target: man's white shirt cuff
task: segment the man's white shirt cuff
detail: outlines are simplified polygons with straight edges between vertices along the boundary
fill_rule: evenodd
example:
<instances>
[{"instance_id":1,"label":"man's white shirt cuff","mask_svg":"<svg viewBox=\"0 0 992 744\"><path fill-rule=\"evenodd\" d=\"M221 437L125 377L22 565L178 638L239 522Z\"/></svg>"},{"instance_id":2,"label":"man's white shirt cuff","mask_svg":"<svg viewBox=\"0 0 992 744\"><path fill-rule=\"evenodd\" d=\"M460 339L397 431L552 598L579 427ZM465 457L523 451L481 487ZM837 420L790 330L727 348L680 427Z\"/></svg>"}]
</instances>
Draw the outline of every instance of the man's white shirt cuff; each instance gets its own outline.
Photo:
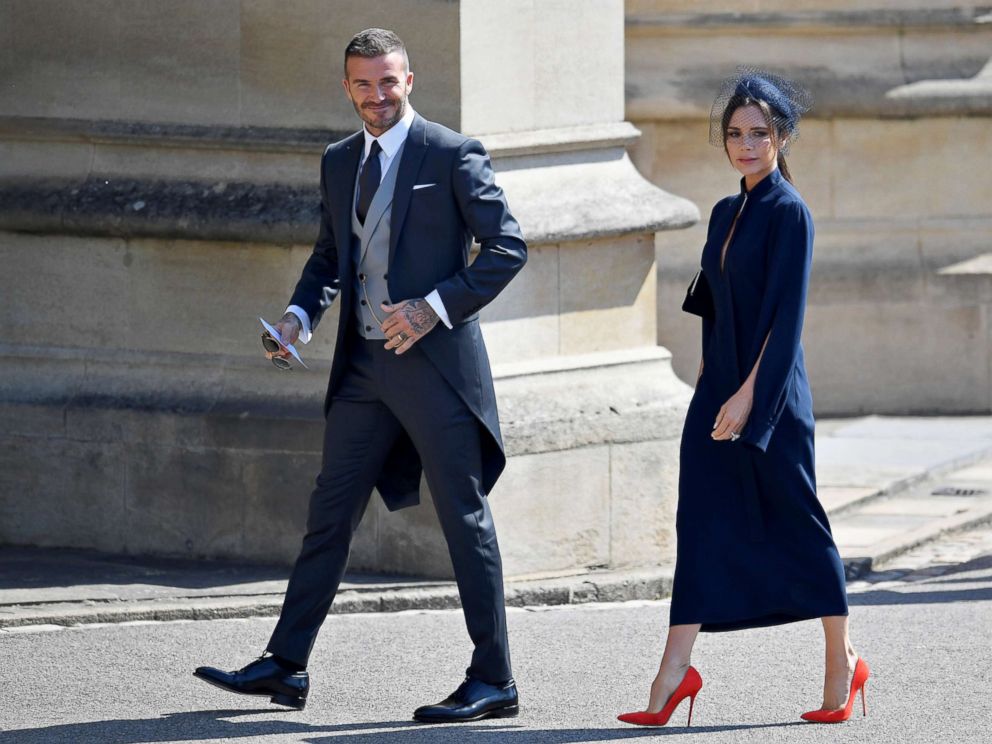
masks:
<instances>
[{"instance_id":1,"label":"man's white shirt cuff","mask_svg":"<svg viewBox=\"0 0 992 744\"><path fill-rule=\"evenodd\" d=\"M312 336L311 326L308 313L300 307L295 305L290 305L285 312L295 314L300 322L301 326L298 341L305 344L309 342Z\"/></svg>"},{"instance_id":2,"label":"man's white shirt cuff","mask_svg":"<svg viewBox=\"0 0 992 744\"><path fill-rule=\"evenodd\" d=\"M443 303L437 290L433 290L425 299L438 316L441 321L448 329L452 329L452 325Z\"/></svg>"},{"instance_id":3,"label":"man's white shirt cuff","mask_svg":"<svg viewBox=\"0 0 992 744\"><path fill-rule=\"evenodd\" d=\"M302 343L306 344L311 340L312 336L311 326L309 316L305 310L298 306L294 305L290 305L286 310L287 313L292 313L297 316L301 325L301 329L298 340ZM449 329L453 328L443 303L437 290L433 290L425 299L435 312L443 324Z\"/></svg>"}]
</instances>

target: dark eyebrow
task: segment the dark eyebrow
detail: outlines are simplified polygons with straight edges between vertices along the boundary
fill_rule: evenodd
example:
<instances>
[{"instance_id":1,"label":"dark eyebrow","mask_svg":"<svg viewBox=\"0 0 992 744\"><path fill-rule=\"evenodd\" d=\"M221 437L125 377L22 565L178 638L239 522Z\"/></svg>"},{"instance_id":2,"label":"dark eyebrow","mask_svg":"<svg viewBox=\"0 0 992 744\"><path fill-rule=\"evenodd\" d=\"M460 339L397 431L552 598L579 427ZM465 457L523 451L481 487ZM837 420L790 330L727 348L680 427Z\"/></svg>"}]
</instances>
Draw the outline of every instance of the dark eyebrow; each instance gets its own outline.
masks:
<instances>
[{"instance_id":1,"label":"dark eyebrow","mask_svg":"<svg viewBox=\"0 0 992 744\"><path fill-rule=\"evenodd\" d=\"M380 79L380 82L396 82L400 79L398 77L390 75ZM371 81L367 79L363 78L356 78L350 82L357 83L370 83Z\"/></svg>"}]
</instances>

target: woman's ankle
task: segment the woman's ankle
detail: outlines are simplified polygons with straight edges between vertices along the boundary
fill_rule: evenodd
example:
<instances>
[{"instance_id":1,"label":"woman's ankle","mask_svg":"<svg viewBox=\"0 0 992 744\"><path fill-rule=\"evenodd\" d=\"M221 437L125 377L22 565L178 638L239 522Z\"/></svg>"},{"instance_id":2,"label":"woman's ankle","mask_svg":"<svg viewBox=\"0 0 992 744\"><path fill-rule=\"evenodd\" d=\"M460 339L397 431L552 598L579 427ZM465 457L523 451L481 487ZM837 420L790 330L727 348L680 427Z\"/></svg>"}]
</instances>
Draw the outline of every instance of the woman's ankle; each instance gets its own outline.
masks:
<instances>
[{"instance_id":1,"label":"woman's ankle","mask_svg":"<svg viewBox=\"0 0 992 744\"><path fill-rule=\"evenodd\" d=\"M831 649L825 656L825 660L828 667L845 665L852 668L856 663L859 657L853 646L848 642L844 647Z\"/></svg>"},{"instance_id":2,"label":"woman's ankle","mask_svg":"<svg viewBox=\"0 0 992 744\"><path fill-rule=\"evenodd\" d=\"M688 670L690 663L686 661L684 662L663 662L658 671L656 678L660 679L664 678L683 677Z\"/></svg>"}]
</instances>

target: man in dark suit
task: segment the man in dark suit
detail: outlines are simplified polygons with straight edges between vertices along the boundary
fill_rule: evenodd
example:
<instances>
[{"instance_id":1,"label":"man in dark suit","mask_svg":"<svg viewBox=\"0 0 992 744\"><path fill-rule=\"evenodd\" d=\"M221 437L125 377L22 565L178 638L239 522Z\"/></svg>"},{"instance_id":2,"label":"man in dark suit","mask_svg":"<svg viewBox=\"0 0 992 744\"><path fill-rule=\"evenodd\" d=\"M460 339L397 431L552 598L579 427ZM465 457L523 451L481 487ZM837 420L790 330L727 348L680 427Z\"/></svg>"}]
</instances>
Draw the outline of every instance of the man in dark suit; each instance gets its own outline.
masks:
<instances>
[{"instance_id":1,"label":"man in dark suit","mask_svg":"<svg viewBox=\"0 0 992 744\"><path fill-rule=\"evenodd\" d=\"M510 666L500 556L487 496L505 465L491 373L477 312L497 295L525 264L526 246L493 175L489 157L480 143L418 116L407 103L413 79L404 45L393 32L370 28L356 35L346 48L344 89L364 124L363 130L326 148L321 164L320 233L278 330L285 343L307 342L326 309L339 297L340 319L325 407L326 423L322 468L311 496L306 535L289 583L280 618L263 656L235 673L202 666L194 672L199 678L233 692L270 696L273 702L303 709L310 687L305 665L345 570L351 539L375 486L391 511L418 503L421 470L425 473L448 547L474 652L465 681L445 701L416 709L413 717L422 721L463 721L517 714L518 697ZM473 262L468 261L473 236L482 249Z\"/></svg>"}]
</instances>

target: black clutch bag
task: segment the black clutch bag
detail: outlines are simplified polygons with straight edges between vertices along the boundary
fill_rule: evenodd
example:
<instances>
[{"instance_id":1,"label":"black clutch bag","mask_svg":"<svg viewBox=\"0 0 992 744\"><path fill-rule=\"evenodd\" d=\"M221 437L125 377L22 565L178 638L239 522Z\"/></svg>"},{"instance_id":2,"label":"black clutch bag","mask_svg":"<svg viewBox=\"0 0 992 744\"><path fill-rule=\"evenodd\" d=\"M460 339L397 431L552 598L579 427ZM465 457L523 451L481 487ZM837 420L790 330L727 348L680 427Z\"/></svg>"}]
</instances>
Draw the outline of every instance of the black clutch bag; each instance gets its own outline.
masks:
<instances>
[{"instance_id":1,"label":"black clutch bag","mask_svg":"<svg viewBox=\"0 0 992 744\"><path fill-rule=\"evenodd\" d=\"M711 291L703 271L699 269L688 288L685 299L682 304L683 311L705 318L711 319L715 318L715 310Z\"/></svg>"}]
</instances>

